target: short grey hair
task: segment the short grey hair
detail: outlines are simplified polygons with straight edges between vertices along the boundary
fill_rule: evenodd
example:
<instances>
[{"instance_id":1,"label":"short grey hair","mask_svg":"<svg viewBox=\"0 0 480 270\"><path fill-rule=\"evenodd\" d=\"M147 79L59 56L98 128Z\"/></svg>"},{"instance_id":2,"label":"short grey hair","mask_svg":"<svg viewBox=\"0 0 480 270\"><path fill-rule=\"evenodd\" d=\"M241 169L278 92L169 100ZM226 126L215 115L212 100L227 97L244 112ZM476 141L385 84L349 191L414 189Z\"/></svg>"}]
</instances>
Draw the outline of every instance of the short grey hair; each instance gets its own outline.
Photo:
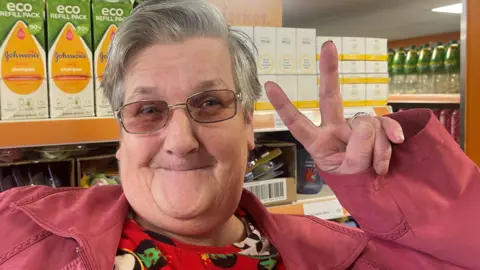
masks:
<instances>
[{"instance_id":1,"label":"short grey hair","mask_svg":"<svg viewBox=\"0 0 480 270\"><path fill-rule=\"evenodd\" d=\"M227 41L232 59L233 74L236 91L242 95L242 103L245 116L254 109L254 103L261 96L262 87L258 81L255 57L252 48L256 51L253 41L244 33L229 27L222 13L212 4L199 0L150 0L144 2L134 9L131 15L120 25L110 46L108 56L108 62L102 83L105 95L108 99L114 111L118 110L124 103L124 78L127 65L132 56L150 45L161 43L181 42L187 39L200 36L221 38Z\"/></svg>"}]
</instances>

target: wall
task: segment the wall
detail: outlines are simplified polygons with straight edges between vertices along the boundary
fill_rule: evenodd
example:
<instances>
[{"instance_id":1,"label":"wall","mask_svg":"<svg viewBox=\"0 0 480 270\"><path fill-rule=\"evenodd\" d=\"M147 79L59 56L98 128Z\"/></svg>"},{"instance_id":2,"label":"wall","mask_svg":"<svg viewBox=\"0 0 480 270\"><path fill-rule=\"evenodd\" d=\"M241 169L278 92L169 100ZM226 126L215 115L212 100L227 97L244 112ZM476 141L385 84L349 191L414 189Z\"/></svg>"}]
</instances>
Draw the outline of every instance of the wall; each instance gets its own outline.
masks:
<instances>
[{"instance_id":1,"label":"wall","mask_svg":"<svg viewBox=\"0 0 480 270\"><path fill-rule=\"evenodd\" d=\"M460 32L450 32L452 33L447 33L427 36L417 37L407 39L399 40L393 40L388 42L388 47L391 48L396 49L394 48L402 47L406 48L412 45L418 46L426 44L430 42L440 42L438 41L445 43L449 42L451 40L460 40Z\"/></svg>"}]
</instances>

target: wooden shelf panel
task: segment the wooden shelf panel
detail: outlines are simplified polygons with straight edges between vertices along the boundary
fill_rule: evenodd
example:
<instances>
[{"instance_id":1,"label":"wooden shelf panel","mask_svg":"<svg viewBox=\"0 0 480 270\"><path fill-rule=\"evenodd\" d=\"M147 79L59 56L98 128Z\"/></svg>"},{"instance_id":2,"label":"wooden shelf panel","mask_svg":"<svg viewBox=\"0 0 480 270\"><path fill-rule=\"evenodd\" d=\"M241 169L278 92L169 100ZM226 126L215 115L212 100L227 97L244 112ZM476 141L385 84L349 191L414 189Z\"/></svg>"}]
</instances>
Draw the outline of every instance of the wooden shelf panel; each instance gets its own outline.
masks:
<instances>
[{"instance_id":1,"label":"wooden shelf panel","mask_svg":"<svg viewBox=\"0 0 480 270\"><path fill-rule=\"evenodd\" d=\"M388 103L418 103L439 104L460 104L460 94L393 94L395 95L389 95Z\"/></svg>"},{"instance_id":2,"label":"wooden shelf panel","mask_svg":"<svg viewBox=\"0 0 480 270\"><path fill-rule=\"evenodd\" d=\"M112 117L105 117L101 118L58 119L33 120L27 121L0 121L0 132L1 136L0 143L0 149L5 148L34 147L39 146L61 145L72 144L95 143L111 142L118 141L120 134L120 127L117 121ZM288 129L283 124L275 111L260 111L255 113L254 120L255 132L283 131ZM389 107L371 107L345 108L345 117L350 117L357 112L365 112L377 115L383 115L392 111ZM321 121L320 113L318 109L316 110L301 110L315 124L319 125Z\"/></svg>"}]
</instances>

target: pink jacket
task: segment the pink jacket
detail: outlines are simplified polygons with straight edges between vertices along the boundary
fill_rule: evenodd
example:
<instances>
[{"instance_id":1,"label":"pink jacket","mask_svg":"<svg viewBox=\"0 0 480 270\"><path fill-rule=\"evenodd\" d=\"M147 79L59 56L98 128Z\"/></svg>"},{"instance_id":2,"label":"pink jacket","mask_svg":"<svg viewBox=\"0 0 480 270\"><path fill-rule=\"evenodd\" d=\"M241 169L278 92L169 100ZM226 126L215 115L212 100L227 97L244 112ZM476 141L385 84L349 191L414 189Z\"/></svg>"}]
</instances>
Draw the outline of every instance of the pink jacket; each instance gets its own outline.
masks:
<instances>
[{"instance_id":1,"label":"pink jacket","mask_svg":"<svg viewBox=\"0 0 480 270\"><path fill-rule=\"evenodd\" d=\"M362 226L362 231L312 217L270 214L256 198L248 192L244 192L240 204L251 214L259 228L279 250L288 269L310 270L315 269L436 269L480 269L480 233L478 229L480 206L480 175L478 167L466 156L432 114L424 109L390 115L403 126L406 137L406 143L394 147L390 173L384 177L377 176L370 170L354 175L323 175L342 203ZM119 186L109 186L86 189L71 188L55 189L44 187L26 187L0 193L0 270L29 269L54 269L75 270L112 269L124 219L130 207Z\"/></svg>"}]
</instances>

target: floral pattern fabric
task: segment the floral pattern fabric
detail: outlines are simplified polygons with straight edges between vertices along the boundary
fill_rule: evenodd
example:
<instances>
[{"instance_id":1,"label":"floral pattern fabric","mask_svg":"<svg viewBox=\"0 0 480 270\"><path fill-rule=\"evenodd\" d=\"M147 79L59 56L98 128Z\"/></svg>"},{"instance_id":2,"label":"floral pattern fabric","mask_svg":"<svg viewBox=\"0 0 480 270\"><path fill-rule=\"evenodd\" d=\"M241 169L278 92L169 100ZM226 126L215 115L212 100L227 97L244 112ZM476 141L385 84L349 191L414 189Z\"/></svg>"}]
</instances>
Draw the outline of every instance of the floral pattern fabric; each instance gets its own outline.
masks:
<instances>
[{"instance_id":1,"label":"floral pattern fabric","mask_svg":"<svg viewBox=\"0 0 480 270\"><path fill-rule=\"evenodd\" d=\"M261 234L249 220L248 214L240 209L235 213L245 225L247 232L247 238L242 242L223 247L205 247L190 245L180 242L160 234L146 230L130 218L125 221L121 239L119 244L115 263L114 270L162 270L185 269L229 269L233 270L238 269L249 270L247 269L266 270L284 270L285 268L280 255L273 245L264 237Z\"/></svg>"}]
</instances>

